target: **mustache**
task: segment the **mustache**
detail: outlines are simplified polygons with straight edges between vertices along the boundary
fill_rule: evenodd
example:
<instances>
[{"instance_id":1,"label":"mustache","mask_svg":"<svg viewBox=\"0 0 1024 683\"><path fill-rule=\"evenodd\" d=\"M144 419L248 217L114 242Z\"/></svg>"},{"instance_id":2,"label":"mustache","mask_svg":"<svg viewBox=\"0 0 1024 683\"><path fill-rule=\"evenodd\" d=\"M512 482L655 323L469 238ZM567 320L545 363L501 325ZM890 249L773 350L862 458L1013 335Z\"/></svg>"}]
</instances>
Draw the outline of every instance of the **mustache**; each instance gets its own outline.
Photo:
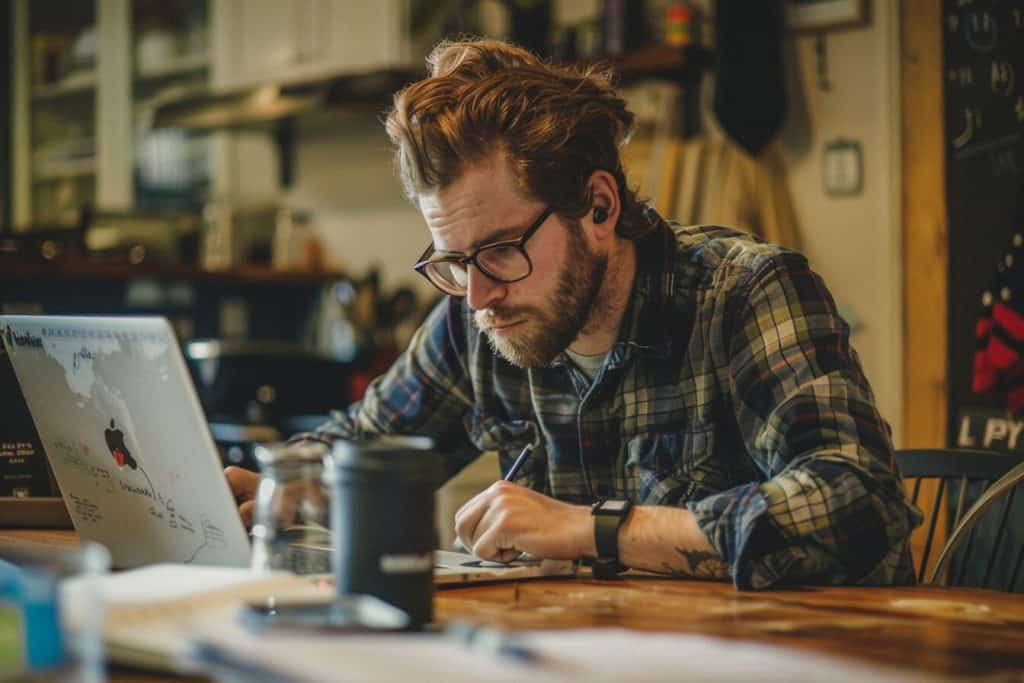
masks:
<instances>
[{"instance_id":1,"label":"mustache","mask_svg":"<svg viewBox=\"0 0 1024 683\"><path fill-rule=\"evenodd\" d=\"M520 320L535 312L532 307L494 307L474 312L474 320L479 328L486 331L498 327Z\"/></svg>"}]
</instances>

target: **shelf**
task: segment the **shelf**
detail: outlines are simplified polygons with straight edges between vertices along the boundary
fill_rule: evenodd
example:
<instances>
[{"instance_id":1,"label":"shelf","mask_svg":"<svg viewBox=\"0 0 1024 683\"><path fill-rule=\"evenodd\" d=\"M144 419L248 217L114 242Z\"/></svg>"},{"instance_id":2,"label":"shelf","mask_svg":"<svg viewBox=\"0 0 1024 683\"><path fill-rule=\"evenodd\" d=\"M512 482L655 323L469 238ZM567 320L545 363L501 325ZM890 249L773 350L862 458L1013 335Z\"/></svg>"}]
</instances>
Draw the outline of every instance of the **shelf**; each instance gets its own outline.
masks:
<instances>
[{"instance_id":1,"label":"shelf","mask_svg":"<svg viewBox=\"0 0 1024 683\"><path fill-rule=\"evenodd\" d=\"M197 53L176 58L157 67L139 68L135 76L135 82L143 82L174 77L202 71L210 66L209 54L203 53Z\"/></svg>"},{"instance_id":2,"label":"shelf","mask_svg":"<svg viewBox=\"0 0 1024 683\"><path fill-rule=\"evenodd\" d=\"M39 165L34 170L32 179L36 182L47 182L94 175L96 171L96 158L85 158L81 159L55 162L49 162L44 165Z\"/></svg>"},{"instance_id":3,"label":"shelf","mask_svg":"<svg viewBox=\"0 0 1024 683\"><path fill-rule=\"evenodd\" d=\"M32 101L40 101L51 100L73 95L91 93L95 90L97 82L97 75L95 71L86 71L77 73L58 82L34 88L32 92Z\"/></svg>"},{"instance_id":4,"label":"shelf","mask_svg":"<svg viewBox=\"0 0 1024 683\"><path fill-rule=\"evenodd\" d=\"M664 45L652 45L621 55L598 58L583 63L609 63L616 71L621 81L630 82L646 78L664 78L683 81L698 78L702 70L712 64L713 56L709 50L700 46L675 47Z\"/></svg>"},{"instance_id":5,"label":"shelf","mask_svg":"<svg viewBox=\"0 0 1024 683\"><path fill-rule=\"evenodd\" d=\"M396 90L425 76L423 69L411 68L387 68L343 75L327 76L311 81L280 84L275 98L258 97L259 89L254 87L233 92L206 92L165 102L157 109L154 119L154 127L215 128L236 128L260 125L295 116L318 104L321 96L325 106L350 107L365 104L376 107L389 100ZM629 82L645 78L666 78L683 82L694 81L712 61L712 53L701 46L674 47L661 45L652 45L621 56L607 56L581 61L581 64L610 65L617 73L621 81Z\"/></svg>"},{"instance_id":6,"label":"shelf","mask_svg":"<svg viewBox=\"0 0 1024 683\"><path fill-rule=\"evenodd\" d=\"M346 275L339 271L328 270L308 271L282 271L263 266L242 266L225 270L204 270L197 267L171 264L147 263L136 265L99 262L86 259L76 258L43 263L10 263L0 260L0 281L43 277L62 279L113 279L152 278L162 280L183 280L229 284L311 285L345 279Z\"/></svg>"},{"instance_id":7,"label":"shelf","mask_svg":"<svg viewBox=\"0 0 1024 683\"><path fill-rule=\"evenodd\" d=\"M613 69L621 82L632 82L647 78L660 78L689 83L699 79L701 73L713 63L713 53L704 47L696 45L677 47L662 45L652 45L621 55L610 55L581 60L577 63L583 65L606 65ZM393 93L405 85L424 78L426 74L421 68L383 69L370 72L335 77L329 81L325 102L329 106L348 106L367 102L377 106L380 102L388 101Z\"/></svg>"}]
</instances>

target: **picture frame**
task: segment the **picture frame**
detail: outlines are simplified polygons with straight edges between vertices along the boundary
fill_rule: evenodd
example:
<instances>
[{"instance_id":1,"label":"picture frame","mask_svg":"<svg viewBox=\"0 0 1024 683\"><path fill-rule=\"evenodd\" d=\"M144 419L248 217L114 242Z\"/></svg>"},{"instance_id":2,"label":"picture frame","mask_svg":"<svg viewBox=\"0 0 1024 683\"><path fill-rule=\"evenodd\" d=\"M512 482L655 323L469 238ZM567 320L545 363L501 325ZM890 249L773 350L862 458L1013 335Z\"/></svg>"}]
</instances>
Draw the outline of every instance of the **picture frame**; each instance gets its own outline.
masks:
<instances>
[{"instance_id":1,"label":"picture frame","mask_svg":"<svg viewBox=\"0 0 1024 683\"><path fill-rule=\"evenodd\" d=\"M869 4L868 0L786 0L786 29L792 33L815 33L869 26L870 21Z\"/></svg>"}]
</instances>

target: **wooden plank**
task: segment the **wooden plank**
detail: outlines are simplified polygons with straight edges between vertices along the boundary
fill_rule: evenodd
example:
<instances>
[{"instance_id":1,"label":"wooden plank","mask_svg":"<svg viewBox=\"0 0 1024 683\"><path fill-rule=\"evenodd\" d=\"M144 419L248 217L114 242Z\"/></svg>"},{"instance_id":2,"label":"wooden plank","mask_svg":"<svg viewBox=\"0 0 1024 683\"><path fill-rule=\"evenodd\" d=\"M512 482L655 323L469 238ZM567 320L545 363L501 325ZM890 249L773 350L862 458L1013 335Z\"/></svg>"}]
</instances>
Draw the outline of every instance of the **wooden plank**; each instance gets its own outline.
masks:
<instances>
[{"instance_id":1,"label":"wooden plank","mask_svg":"<svg viewBox=\"0 0 1024 683\"><path fill-rule=\"evenodd\" d=\"M784 587L767 591L737 591L730 583L674 579L630 573L623 580L547 579L437 589L434 600L436 620L440 626L458 619L510 630L608 627L634 630L699 634L750 643L775 644L806 653L828 653L863 662L904 668L908 680L917 680L922 674L992 676L1016 680L1024 671L1024 595L985 590L924 587ZM64 547L74 543L75 533L0 530L0 543L45 543ZM113 681L137 680L115 675ZM154 676L151 680L179 680Z\"/></svg>"},{"instance_id":2,"label":"wooden plank","mask_svg":"<svg viewBox=\"0 0 1024 683\"><path fill-rule=\"evenodd\" d=\"M942 55L942 3L935 0L903 0L901 8L901 107L903 196L904 336L904 448L946 447L948 384L947 276L948 263L943 110ZM924 482L919 501L922 510L930 510L936 493L937 480ZM920 558L926 528L919 528L911 540L916 559ZM934 547L941 548L947 534L944 522L945 515L941 513Z\"/></svg>"},{"instance_id":3,"label":"wooden plank","mask_svg":"<svg viewBox=\"0 0 1024 683\"><path fill-rule=\"evenodd\" d=\"M811 587L765 591L736 591L730 584L629 576L624 581L545 580L439 590L435 595L435 619L441 623L460 620L512 630L617 627L643 631L680 632L752 642L776 644L809 653L830 653L865 662L905 668L910 681L916 673L988 675L1024 671L1024 596L982 590L915 587Z\"/></svg>"},{"instance_id":4,"label":"wooden plank","mask_svg":"<svg viewBox=\"0 0 1024 683\"><path fill-rule=\"evenodd\" d=\"M905 0L902 4L901 74L904 254L905 330L905 401L906 447L945 447L947 415L947 223L945 203L945 174L942 73L941 4L931 0Z\"/></svg>"}]
</instances>

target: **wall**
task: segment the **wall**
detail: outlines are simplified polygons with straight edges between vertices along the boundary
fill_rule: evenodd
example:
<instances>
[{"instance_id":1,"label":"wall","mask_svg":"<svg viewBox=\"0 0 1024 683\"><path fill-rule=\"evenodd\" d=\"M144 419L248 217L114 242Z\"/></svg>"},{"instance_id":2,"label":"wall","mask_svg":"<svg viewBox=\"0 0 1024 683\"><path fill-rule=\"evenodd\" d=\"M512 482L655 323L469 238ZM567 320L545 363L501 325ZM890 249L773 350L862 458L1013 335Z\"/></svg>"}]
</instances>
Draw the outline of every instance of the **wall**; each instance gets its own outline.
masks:
<instances>
[{"instance_id":1,"label":"wall","mask_svg":"<svg viewBox=\"0 0 1024 683\"><path fill-rule=\"evenodd\" d=\"M304 117L298 130L295 161L296 180L286 199L289 206L309 209L314 212L316 228L324 239L329 257L334 263L357 276L371 266L379 267L386 288L410 283L429 296L433 288L410 268L428 244L429 237L420 214L405 199L399 182L393 172L391 150L378 112L346 113L327 111Z\"/></svg>"},{"instance_id":2,"label":"wall","mask_svg":"<svg viewBox=\"0 0 1024 683\"><path fill-rule=\"evenodd\" d=\"M790 187L807 254L813 267L822 274L841 307L862 325L852 338L876 394L882 415L892 424L898 445L902 434L902 332L900 187L899 31L897 3L874 0L870 27L829 34L826 39L829 91L819 90L814 37L798 37L787 45L791 68L790 91L790 114L782 140L790 178ZM864 178L863 193L848 197L830 197L823 190L822 155L825 144L838 137L859 141L862 146Z\"/></svg>"}]
</instances>

